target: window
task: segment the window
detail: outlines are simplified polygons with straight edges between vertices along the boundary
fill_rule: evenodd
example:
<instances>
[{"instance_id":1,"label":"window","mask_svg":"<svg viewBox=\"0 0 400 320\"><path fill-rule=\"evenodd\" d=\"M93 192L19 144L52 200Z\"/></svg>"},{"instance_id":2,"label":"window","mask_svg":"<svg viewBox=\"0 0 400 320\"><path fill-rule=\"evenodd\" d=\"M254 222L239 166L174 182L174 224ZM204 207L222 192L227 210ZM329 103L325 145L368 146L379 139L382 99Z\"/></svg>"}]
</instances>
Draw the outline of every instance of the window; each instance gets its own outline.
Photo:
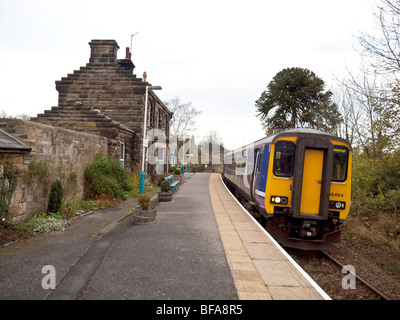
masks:
<instances>
[{"instance_id":1,"label":"window","mask_svg":"<svg viewBox=\"0 0 400 320\"><path fill-rule=\"evenodd\" d=\"M122 143L121 141L120 146L120 159L119 159L122 165L124 164L125 152L125 143Z\"/></svg>"},{"instance_id":2,"label":"window","mask_svg":"<svg viewBox=\"0 0 400 320\"><path fill-rule=\"evenodd\" d=\"M295 144L290 141L278 141L275 145L275 151L274 164L273 171L276 176L283 177L291 177L293 174L294 163L295 149Z\"/></svg>"},{"instance_id":3,"label":"window","mask_svg":"<svg viewBox=\"0 0 400 320\"><path fill-rule=\"evenodd\" d=\"M347 173L348 159L349 151L347 147L343 146L334 146L333 153L333 164L332 177L332 181L343 182L347 179Z\"/></svg>"}]
</instances>

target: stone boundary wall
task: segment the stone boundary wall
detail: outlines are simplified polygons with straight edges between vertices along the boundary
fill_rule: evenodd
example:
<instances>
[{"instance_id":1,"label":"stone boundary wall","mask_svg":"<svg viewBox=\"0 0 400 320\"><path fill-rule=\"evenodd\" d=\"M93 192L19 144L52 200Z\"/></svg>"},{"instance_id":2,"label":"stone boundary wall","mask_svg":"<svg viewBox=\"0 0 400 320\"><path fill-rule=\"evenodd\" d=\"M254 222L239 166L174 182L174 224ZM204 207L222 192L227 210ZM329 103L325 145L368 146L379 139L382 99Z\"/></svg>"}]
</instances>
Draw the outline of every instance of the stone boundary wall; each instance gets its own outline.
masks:
<instances>
[{"instance_id":1,"label":"stone boundary wall","mask_svg":"<svg viewBox=\"0 0 400 320\"><path fill-rule=\"evenodd\" d=\"M48 196L52 184L55 180L60 179L64 189L65 203L82 200L84 193L84 170L86 165L94 161L97 155L101 153L108 155L109 140L103 137L23 120L8 120L1 123L1 128L28 146L32 148L31 152L23 155L23 160L10 154L8 160L14 162L17 169L18 181L17 189L14 193L9 210L9 223L18 223L26 220L36 213L47 212ZM7 155L3 153L1 162L7 161Z\"/></svg>"}]
</instances>

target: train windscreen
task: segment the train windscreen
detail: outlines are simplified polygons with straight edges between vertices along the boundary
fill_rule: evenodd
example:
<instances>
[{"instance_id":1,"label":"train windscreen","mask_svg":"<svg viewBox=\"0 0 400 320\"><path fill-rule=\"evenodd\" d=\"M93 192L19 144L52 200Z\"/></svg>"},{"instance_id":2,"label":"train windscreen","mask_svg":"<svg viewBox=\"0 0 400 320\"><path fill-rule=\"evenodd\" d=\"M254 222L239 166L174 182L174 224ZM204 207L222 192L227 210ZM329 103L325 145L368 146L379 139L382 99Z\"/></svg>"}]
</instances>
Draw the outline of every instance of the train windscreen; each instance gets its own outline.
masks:
<instances>
[{"instance_id":1,"label":"train windscreen","mask_svg":"<svg viewBox=\"0 0 400 320\"><path fill-rule=\"evenodd\" d=\"M295 144L290 141L277 141L275 145L275 151L274 166L273 170L275 175L281 177L291 177L293 174L294 164L295 148Z\"/></svg>"},{"instance_id":2,"label":"train windscreen","mask_svg":"<svg viewBox=\"0 0 400 320\"><path fill-rule=\"evenodd\" d=\"M333 153L333 162L332 181L340 182L344 182L347 178L347 174L348 158L349 152L348 148L347 148L343 146L334 146Z\"/></svg>"}]
</instances>

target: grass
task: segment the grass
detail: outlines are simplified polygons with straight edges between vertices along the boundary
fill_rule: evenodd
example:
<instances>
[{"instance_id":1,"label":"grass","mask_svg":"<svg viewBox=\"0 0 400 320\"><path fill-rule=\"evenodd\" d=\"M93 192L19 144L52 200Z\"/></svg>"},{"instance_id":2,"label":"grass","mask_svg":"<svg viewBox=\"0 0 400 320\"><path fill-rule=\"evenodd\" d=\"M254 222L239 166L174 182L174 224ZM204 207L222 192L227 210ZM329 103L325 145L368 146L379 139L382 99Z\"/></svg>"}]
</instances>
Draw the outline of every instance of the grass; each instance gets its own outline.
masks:
<instances>
[{"instance_id":1,"label":"grass","mask_svg":"<svg viewBox=\"0 0 400 320\"><path fill-rule=\"evenodd\" d=\"M356 214L350 214L344 225L343 239L350 244L363 246L365 251L369 251L365 255L371 262L379 266L389 272L396 275L400 275L400 218L397 214L393 214L385 212L380 212L371 216L367 216Z\"/></svg>"}]
</instances>

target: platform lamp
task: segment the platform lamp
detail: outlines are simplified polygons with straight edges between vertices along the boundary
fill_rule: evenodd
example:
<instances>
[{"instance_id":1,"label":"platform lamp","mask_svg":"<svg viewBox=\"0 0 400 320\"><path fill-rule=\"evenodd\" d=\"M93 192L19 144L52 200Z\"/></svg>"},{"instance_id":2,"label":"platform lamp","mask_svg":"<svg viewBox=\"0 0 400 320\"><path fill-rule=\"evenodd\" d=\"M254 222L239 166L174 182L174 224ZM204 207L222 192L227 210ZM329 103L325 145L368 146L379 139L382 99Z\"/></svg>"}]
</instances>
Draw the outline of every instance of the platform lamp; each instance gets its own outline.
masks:
<instances>
[{"instance_id":1,"label":"platform lamp","mask_svg":"<svg viewBox=\"0 0 400 320\"><path fill-rule=\"evenodd\" d=\"M146 137L147 117L148 103L148 91L151 90L162 90L162 86L146 86L145 97L145 112L144 116L143 135L143 141L142 145L143 149L142 156L142 169L140 179L140 194L144 194L145 178L145 171L144 173L145 165L145 150L148 146L148 140L144 137Z\"/></svg>"}]
</instances>

